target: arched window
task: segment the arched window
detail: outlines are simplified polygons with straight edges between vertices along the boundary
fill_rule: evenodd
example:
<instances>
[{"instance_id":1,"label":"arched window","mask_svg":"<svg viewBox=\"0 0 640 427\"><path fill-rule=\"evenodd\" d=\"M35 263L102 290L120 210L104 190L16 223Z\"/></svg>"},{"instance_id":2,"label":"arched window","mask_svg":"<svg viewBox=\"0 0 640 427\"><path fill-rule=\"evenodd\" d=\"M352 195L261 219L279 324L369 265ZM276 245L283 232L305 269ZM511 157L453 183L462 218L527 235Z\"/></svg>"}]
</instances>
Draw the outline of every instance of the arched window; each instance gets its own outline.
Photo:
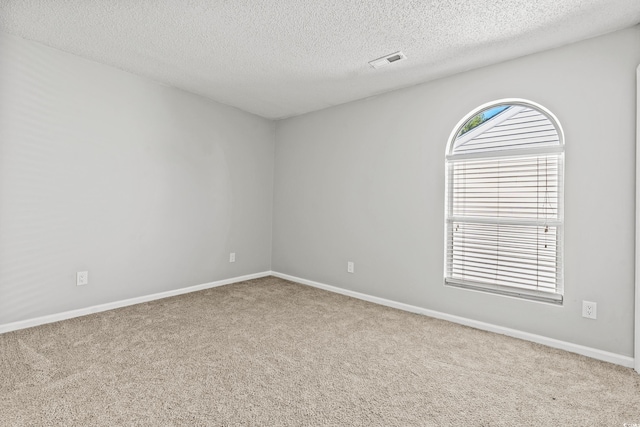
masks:
<instances>
[{"instance_id":1,"label":"arched window","mask_svg":"<svg viewBox=\"0 0 640 427\"><path fill-rule=\"evenodd\" d=\"M464 118L453 131L448 144L446 158L446 221L445 284L561 304L563 296L563 199L564 139L562 129L556 118L545 108L526 100L507 99L483 105Z\"/></svg>"}]
</instances>

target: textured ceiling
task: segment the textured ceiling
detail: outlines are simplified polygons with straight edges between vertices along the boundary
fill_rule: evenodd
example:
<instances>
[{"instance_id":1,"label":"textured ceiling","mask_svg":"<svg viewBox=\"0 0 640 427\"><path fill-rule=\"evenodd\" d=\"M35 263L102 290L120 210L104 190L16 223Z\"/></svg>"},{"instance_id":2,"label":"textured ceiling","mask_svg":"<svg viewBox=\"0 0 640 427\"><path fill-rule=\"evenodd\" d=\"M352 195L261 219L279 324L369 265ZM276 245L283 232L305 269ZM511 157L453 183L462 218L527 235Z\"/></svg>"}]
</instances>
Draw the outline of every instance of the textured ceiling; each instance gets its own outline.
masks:
<instances>
[{"instance_id":1,"label":"textured ceiling","mask_svg":"<svg viewBox=\"0 0 640 427\"><path fill-rule=\"evenodd\" d=\"M640 22L640 0L340 0L0 0L0 28L4 31L162 82L271 119L288 117L365 97L576 41L634 25ZM406 54L408 59L376 71L368 65L368 61L400 50Z\"/></svg>"}]
</instances>

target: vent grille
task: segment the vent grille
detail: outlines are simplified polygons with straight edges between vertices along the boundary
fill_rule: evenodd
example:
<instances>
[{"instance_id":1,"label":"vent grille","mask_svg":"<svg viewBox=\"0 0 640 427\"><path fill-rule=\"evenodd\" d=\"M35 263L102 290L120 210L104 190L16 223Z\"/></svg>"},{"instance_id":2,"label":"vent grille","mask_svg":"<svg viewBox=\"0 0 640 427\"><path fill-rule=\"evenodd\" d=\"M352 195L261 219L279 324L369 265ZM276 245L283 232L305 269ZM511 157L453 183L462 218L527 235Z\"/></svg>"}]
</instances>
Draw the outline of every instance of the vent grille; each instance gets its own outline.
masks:
<instances>
[{"instance_id":1,"label":"vent grille","mask_svg":"<svg viewBox=\"0 0 640 427\"><path fill-rule=\"evenodd\" d=\"M370 66L376 69L381 68L390 64L393 63L399 62L406 59L406 56L400 51L399 51L384 56L380 58L373 60L369 62Z\"/></svg>"}]
</instances>

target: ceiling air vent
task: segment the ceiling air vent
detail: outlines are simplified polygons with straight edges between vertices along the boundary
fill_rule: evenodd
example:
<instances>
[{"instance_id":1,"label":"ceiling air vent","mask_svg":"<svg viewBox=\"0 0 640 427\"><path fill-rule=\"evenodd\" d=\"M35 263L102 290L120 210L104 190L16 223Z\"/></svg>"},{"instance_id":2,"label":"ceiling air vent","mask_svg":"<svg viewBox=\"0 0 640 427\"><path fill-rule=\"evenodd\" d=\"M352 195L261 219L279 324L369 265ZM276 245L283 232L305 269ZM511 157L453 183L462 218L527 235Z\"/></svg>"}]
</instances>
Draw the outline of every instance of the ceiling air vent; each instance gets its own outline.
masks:
<instances>
[{"instance_id":1,"label":"ceiling air vent","mask_svg":"<svg viewBox=\"0 0 640 427\"><path fill-rule=\"evenodd\" d=\"M369 63L372 67L377 69L396 62L406 59L406 56L400 51L393 53L371 61Z\"/></svg>"}]
</instances>

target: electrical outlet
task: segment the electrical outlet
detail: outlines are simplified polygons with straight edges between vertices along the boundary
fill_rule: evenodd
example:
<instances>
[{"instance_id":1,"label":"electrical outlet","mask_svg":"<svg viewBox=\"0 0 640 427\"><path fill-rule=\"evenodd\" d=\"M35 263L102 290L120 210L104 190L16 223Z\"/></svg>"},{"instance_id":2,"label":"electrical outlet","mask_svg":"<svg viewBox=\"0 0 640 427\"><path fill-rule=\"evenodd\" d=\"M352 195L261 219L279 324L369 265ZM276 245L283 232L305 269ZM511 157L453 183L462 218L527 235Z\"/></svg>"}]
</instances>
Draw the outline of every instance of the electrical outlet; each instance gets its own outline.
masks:
<instances>
[{"instance_id":1,"label":"electrical outlet","mask_svg":"<svg viewBox=\"0 0 640 427\"><path fill-rule=\"evenodd\" d=\"M597 305L595 302L583 301L582 312L582 316L586 318L595 319L597 319Z\"/></svg>"},{"instance_id":2,"label":"electrical outlet","mask_svg":"<svg viewBox=\"0 0 640 427\"><path fill-rule=\"evenodd\" d=\"M236 260L236 254L234 253L230 253L229 260L230 263L234 263Z\"/></svg>"},{"instance_id":3,"label":"electrical outlet","mask_svg":"<svg viewBox=\"0 0 640 427\"><path fill-rule=\"evenodd\" d=\"M80 272L77 272L76 283L77 286L81 286L89 284L88 283L88 271L84 271Z\"/></svg>"},{"instance_id":4,"label":"electrical outlet","mask_svg":"<svg viewBox=\"0 0 640 427\"><path fill-rule=\"evenodd\" d=\"M348 262L347 265L347 272L350 273L354 273L354 262Z\"/></svg>"}]
</instances>

